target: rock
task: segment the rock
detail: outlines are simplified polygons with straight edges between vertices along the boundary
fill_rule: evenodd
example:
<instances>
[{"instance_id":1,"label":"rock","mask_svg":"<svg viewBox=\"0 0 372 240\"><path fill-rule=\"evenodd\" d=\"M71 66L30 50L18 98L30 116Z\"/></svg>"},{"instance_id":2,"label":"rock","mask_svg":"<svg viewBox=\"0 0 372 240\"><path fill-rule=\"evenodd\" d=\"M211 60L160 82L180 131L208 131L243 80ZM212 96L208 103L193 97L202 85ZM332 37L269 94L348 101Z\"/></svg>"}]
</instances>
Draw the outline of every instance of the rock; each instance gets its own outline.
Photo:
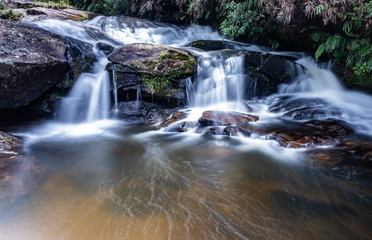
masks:
<instances>
[{"instance_id":1,"label":"rock","mask_svg":"<svg viewBox=\"0 0 372 240\"><path fill-rule=\"evenodd\" d=\"M160 106L155 104L143 102L142 101L136 102L138 101L131 101L127 102L119 102L117 110L118 110L116 115L119 119L123 119L127 121L134 122L143 123L147 123L148 121L148 117L155 112L157 112L160 108Z\"/></svg>"},{"instance_id":2,"label":"rock","mask_svg":"<svg viewBox=\"0 0 372 240\"><path fill-rule=\"evenodd\" d=\"M97 45L98 49L103 52L107 55L111 54L114 51L115 47L109 44L102 42L98 42Z\"/></svg>"},{"instance_id":3,"label":"rock","mask_svg":"<svg viewBox=\"0 0 372 240\"><path fill-rule=\"evenodd\" d=\"M9 152L15 152L19 151L22 145L22 137L17 136L0 131L0 153Z\"/></svg>"},{"instance_id":4,"label":"rock","mask_svg":"<svg viewBox=\"0 0 372 240\"><path fill-rule=\"evenodd\" d=\"M207 129L204 133L206 135L216 135L233 136L238 136L239 133L238 132L237 128L234 126L220 127L222 126L214 126L216 127L211 127Z\"/></svg>"},{"instance_id":5,"label":"rock","mask_svg":"<svg viewBox=\"0 0 372 240\"><path fill-rule=\"evenodd\" d=\"M112 63L107 65L107 70L111 72L111 76L115 75L118 91L140 90L143 100L171 107L175 107L182 106L186 103L187 99L185 87L186 82L185 78L193 75L196 70L196 59L189 53L175 48L160 46L149 44L131 44L117 48L113 53L109 55L109 59Z\"/></svg>"},{"instance_id":6,"label":"rock","mask_svg":"<svg viewBox=\"0 0 372 240\"><path fill-rule=\"evenodd\" d=\"M64 36L60 39L67 45L67 51L66 55L70 68L68 73L63 80L57 86L58 88L63 89L68 89L72 87L80 75L82 73L87 72L91 72L95 62L97 61L97 57L93 49L93 45L89 43L81 41L77 39L70 37Z\"/></svg>"},{"instance_id":7,"label":"rock","mask_svg":"<svg viewBox=\"0 0 372 240\"><path fill-rule=\"evenodd\" d=\"M229 125L236 125L243 124L249 122L256 121L260 118L259 117L254 115L236 112L211 111L206 111L202 113L202 117L199 119L199 123L203 126L210 126Z\"/></svg>"},{"instance_id":8,"label":"rock","mask_svg":"<svg viewBox=\"0 0 372 240\"><path fill-rule=\"evenodd\" d=\"M353 135L353 130L345 124L346 123L339 120L331 119L326 120L313 120L298 124L285 125L275 129L275 125L267 128L251 125L239 125L237 128L243 135L248 136L256 135L265 137L268 139L276 140L281 146L292 148L311 147L336 144L340 143L345 139Z\"/></svg>"},{"instance_id":9,"label":"rock","mask_svg":"<svg viewBox=\"0 0 372 240\"><path fill-rule=\"evenodd\" d=\"M241 43L235 42L233 42L225 40L197 40L186 45L186 47L192 47L200 49L206 51L213 51L227 49L236 49L236 46L248 46L250 45Z\"/></svg>"},{"instance_id":10,"label":"rock","mask_svg":"<svg viewBox=\"0 0 372 240\"><path fill-rule=\"evenodd\" d=\"M188 115L184 112L178 111L174 113L171 117L164 121L159 125L157 126L157 130L158 129L169 126L171 124L186 118L187 116Z\"/></svg>"},{"instance_id":11,"label":"rock","mask_svg":"<svg viewBox=\"0 0 372 240\"><path fill-rule=\"evenodd\" d=\"M297 65L293 60L288 57L281 56L268 53L254 52L245 50L240 53L244 55L244 71L250 78L250 84L254 90L249 97L254 97L267 96L277 92L279 85L285 83L289 83L296 74L295 70Z\"/></svg>"},{"instance_id":12,"label":"rock","mask_svg":"<svg viewBox=\"0 0 372 240\"><path fill-rule=\"evenodd\" d=\"M21 148L23 143L23 139L21 137L10 134L0 131L0 189L2 185L2 184L17 167L22 157L22 150Z\"/></svg>"},{"instance_id":13,"label":"rock","mask_svg":"<svg viewBox=\"0 0 372 240\"><path fill-rule=\"evenodd\" d=\"M54 35L37 27L27 24L0 20L0 33L2 36L0 42L0 109L8 109L15 108L27 105L62 80L69 67L68 62L65 57L66 49L66 45Z\"/></svg>"},{"instance_id":14,"label":"rock","mask_svg":"<svg viewBox=\"0 0 372 240\"><path fill-rule=\"evenodd\" d=\"M138 73L143 73L155 76L159 76L170 79L182 79L193 75L196 71L197 63L195 57L189 53L178 49L164 46L159 46L151 44L139 43L129 44L118 48L108 57L109 61L131 69Z\"/></svg>"}]
</instances>

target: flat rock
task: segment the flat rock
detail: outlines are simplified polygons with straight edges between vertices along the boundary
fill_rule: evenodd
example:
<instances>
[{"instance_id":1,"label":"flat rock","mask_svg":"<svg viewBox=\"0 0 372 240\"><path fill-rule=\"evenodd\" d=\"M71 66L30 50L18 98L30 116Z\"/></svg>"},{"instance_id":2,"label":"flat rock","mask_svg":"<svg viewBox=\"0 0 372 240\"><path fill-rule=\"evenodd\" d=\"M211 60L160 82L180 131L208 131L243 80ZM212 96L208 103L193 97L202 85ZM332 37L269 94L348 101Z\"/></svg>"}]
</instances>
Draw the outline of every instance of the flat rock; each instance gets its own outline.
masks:
<instances>
[{"instance_id":1,"label":"flat rock","mask_svg":"<svg viewBox=\"0 0 372 240\"><path fill-rule=\"evenodd\" d=\"M224 125L222 126L233 125L238 125L254 121L258 121L259 117L254 115L237 112L229 111L226 112L222 111L204 111L199 121L199 123L204 126L219 126Z\"/></svg>"},{"instance_id":2,"label":"flat rock","mask_svg":"<svg viewBox=\"0 0 372 240\"><path fill-rule=\"evenodd\" d=\"M196 71L197 63L195 57L189 53L175 48L143 43L136 43L134 44L130 44L117 48L113 53L109 55L108 59L113 63L119 64L136 72L149 74L155 76L159 76L172 79L181 79L193 75Z\"/></svg>"},{"instance_id":3,"label":"flat rock","mask_svg":"<svg viewBox=\"0 0 372 240\"><path fill-rule=\"evenodd\" d=\"M292 126L281 127L276 129L272 127L267 128L254 125L240 125L236 128L244 135L249 136L255 135L275 140L282 146L291 148L310 147L338 144L349 137L353 136L353 130L340 120L329 119L327 120L315 120L309 121L299 124L295 124Z\"/></svg>"}]
</instances>

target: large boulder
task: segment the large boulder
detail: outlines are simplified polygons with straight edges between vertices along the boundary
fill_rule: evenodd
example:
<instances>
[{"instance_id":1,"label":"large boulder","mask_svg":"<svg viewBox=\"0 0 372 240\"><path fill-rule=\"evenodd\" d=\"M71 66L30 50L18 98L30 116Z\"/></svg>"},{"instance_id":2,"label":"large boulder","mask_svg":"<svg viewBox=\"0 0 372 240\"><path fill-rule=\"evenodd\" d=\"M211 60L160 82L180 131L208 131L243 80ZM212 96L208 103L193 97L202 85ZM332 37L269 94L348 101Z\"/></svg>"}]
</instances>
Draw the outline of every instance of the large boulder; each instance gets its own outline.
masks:
<instances>
[{"instance_id":1,"label":"large boulder","mask_svg":"<svg viewBox=\"0 0 372 240\"><path fill-rule=\"evenodd\" d=\"M244 56L244 73L251 77L249 79L255 83L250 85L254 87L254 91L249 96L252 97L268 96L278 91L278 85L286 83L290 83L294 76L296 76L296 66L299 66L291 58L274 54L262 52L254 52L245 50L241 52Z\"/></svg>"},{"instance_id":2,"label":"large boulder","mask_svg":"<svg viewBox=\"0 0 372 240\"><path fill-rule=\"evenodd\" d=\"M2 37L0 39L0 109L8 109L15 108L27 105L31 102L39 97L49 89L62 80L64 75L70 67L65 56L67 47L59 38L50 33L32 25L0 20L0 33Z\"/></svg>"},{"instance_id":3,"label":"large boulder","mask_svg":"<svg viewBox=\"0 0 372 240\"><path fill-rule=\"evenodd\" d=\"M149 74L153 76L159 76L172 79L180 79L188 77L195 73L197 65L195 57L189 53L175 48L164 46L159 46L151 44L141 43L137 43L133 44L129 44L116 49L108 58L112 63L120 64L125 67L127 67L141 73Z\"/></svg>"},{"instance_id":4,"label":"large boulder","mask_svg":"<svg viewBox=\"0 0 372 240\"><path fill-rule=\"evenodd\" d=\"M185 85L185 79L194 75L197 68L197 62L195 57L189 53L175 48L142 43L130 44L117 48L108 58L111 64L108 64L107 69L116 80L116 88L124 91L141 89L142 99L153 102L162 104L168 106L176 107L185 104L186 100Z\"/></svg>"}]
</instances>

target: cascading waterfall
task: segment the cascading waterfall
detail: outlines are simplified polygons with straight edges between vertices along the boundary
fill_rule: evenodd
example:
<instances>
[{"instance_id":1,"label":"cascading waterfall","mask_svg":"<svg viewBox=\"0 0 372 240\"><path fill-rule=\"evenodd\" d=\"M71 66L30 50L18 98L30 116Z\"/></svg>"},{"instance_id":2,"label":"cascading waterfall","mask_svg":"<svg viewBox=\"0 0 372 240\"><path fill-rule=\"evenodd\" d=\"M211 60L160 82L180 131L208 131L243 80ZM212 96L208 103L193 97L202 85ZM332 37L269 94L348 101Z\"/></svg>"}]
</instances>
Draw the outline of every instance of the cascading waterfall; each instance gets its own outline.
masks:
<instances>
[{"instance_id":1,"label":"cascading waterfall","mask_svg":"<svg viewBox=\"0 0 372 240\"><path fill-rule=\"evenodd\" d=\"M61 113L61 120L68 123L81 122L91 122L102 119L107 119L109 116L110 107L109 96L109 77L104 68L108 62L106 58L101 58L101 60L95 64L93 73L84 73L80 75L67 97L63 100L60 115Z\"/></svg>"},{"instance_id":2,"label":"cascading waterfall","mask_svg":"<svg viewBox=\"0 0 372 240\"><path fill-rule=\"evenodd\" d=\"M244 96L245 82L243 72L244 56L234 56L226 58L222 54L217 54L217 56L210 55L200 59L194 87L195 89L195 101L193 101L196 107L203 107L215 104L225 103L229 101L237 103L242 100ZM188 93L188 96L192 96L194 93ZM193 88L189 89L193 91Z\"/></svg>"},{"instance_id":3,"label":"cascading waterfall","mask_svg":"<svg viewBox=\"0 0 372 240\"><path fill-rule=\"evenodd\" d=\"M116 72L114 69L112 75L113 82L113 86L114 102L114 111L117 112L118 110L118 103L117 88L117 79Z\"/></svg>"}]
</instances>

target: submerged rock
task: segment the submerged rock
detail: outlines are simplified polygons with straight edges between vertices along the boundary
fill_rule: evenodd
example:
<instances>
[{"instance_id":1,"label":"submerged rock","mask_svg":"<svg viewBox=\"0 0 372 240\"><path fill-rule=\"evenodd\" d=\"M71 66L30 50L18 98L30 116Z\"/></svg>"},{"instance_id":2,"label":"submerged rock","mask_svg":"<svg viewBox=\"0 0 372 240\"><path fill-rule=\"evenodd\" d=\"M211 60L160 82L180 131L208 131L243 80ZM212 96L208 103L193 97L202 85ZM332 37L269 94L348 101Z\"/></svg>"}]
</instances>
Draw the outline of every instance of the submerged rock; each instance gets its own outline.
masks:
<instances>
[{"instance_id":1,"label":"submerged rock","mask_svg":"<svg viewBox=\"0 0 372 240\"><path fill-rule=\"evenodd\" d=\"M67 47L59 38L52 34L37 27L27 24L0 20L0 33L2 36L0 42L0 109L9 109L27 105L62 80L69 67L68 60L67 62L65 55Z\"/></svg>"},{"instance_id":2,"label":"submerged rock","mask_svg":"<svg viewBox=\"0 0 372 240\"><path fill-rule=\"evenodd\" d=\"M15 170L18 165L22 155L22 150L21 148L23 143L23 139L21 137L10 134L0 131L0 188L3 183L9 176L13 170Z\"/></svg>"},{"instance_id":3,"label":"submerged rock","mask_svg":"<svg viewBox=\"0 0 372 240\"><path fill-rule=\"evenodd\" d=\"M236 112L211 111L204 111L199 121L199 123L204 126L210 126L231 125L237 125L246 123L254 121L258 121L259 117L254 115Z\"/></svg>"}]
</instances>

